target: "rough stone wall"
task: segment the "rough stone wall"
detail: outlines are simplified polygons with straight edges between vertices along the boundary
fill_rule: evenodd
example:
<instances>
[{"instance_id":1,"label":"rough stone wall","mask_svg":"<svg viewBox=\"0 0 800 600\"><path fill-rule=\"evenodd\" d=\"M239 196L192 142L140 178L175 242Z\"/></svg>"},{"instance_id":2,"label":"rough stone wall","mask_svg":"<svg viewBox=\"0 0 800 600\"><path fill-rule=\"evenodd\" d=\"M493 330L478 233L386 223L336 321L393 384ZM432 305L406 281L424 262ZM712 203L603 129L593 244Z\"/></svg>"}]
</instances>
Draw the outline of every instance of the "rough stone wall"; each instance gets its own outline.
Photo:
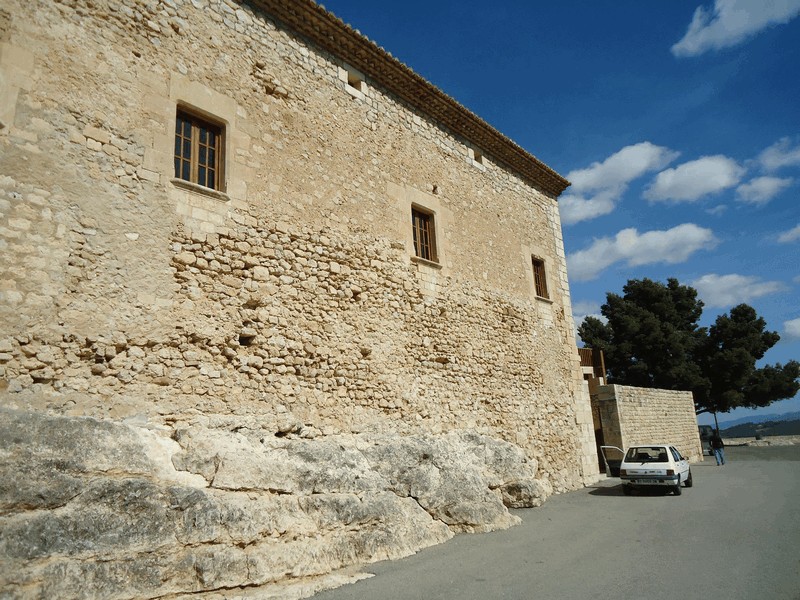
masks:
<instances>
[{"instance_id":1,"label":"rough stone wall","mask_svg":"<svg viewBox=\"0 0 800 600\"><path fill-rule=\"evenodd\" d=\"M616 385L600 386L597 395L592 397L592 401L598 408L606 444L625 448L634 444L664 442L672 444L691 461L702 461L703 459L692 393L685 391L677 391Z\"/></svg>"},{"instance_id":2,"label":"rough stone wall","mask_svg":"<svg viewBox=\"0 0 800 600\"><path fill-rule=\"evenodd\" d=\"M576 487L596 474L590 406L583 390L575 344L557 201L486 157L476 163L469 144L366 81L360 92L347 87L343 61L301 41L243 2L211 0L10 2L0 14L0 377L4 404L110 418L142 414L167 418L188 412L254 414L277 428L287 410L324 434L346 431L442 432L462 427L504 438L525 448L557 491ZM176 106L184 105L225 122L225 193L211 193L171 178ZM410 224L412 203L435 212L439 265L415 261ZM551 301L534 297L531 255L545 259ZM36 403L40 392L50 394L45 407Z\"/></svg>"}]
</instances>

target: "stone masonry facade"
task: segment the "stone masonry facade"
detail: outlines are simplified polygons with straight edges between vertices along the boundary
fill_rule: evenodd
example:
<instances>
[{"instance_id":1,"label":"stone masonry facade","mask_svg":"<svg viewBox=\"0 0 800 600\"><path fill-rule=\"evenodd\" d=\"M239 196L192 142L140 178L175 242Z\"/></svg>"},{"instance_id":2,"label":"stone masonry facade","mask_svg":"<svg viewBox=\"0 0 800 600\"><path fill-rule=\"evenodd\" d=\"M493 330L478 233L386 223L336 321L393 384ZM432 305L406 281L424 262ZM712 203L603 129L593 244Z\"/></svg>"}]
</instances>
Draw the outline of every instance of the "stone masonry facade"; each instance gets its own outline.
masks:
<instances>
[{"instance_id":1,"label":"stone masonry facade","mask_svg":"<svg viewBox=\"0 0 800 600\"><path fill-rule=\"evenodd\" d=\"M575 488L597 475L591 411L577 356L557 198L567 182L321 8L307 0L246 2L227 0L7 0L0 7L0 400L11 407L99 417L165 419L195 413L259 416L279 434L301 430L313 436L368 431L440 433L463 428L505 439L524 447L557 492ZM216 191L175 178L173 161L177 110L209 118L224 130L224 186ZM412 207L433 216L436 260L417 257L411 227ZM536 294L532 259L544 264L548 299Z\"/></svg>"},{"instance_id":2,"label":"stone masonry facade","mask_svg":"<svg viewBox=\"0 0 800 600\"><path fill-rule=\"evenodd\" d=\"M597 427L602 429L605 444L619 447L623 449L636 444L665 442L673 445L692 462L703 460L692 393L687 391L678 391L615 385L599 386L597 393L591 397Z\"/></svg>"}]
</instances>

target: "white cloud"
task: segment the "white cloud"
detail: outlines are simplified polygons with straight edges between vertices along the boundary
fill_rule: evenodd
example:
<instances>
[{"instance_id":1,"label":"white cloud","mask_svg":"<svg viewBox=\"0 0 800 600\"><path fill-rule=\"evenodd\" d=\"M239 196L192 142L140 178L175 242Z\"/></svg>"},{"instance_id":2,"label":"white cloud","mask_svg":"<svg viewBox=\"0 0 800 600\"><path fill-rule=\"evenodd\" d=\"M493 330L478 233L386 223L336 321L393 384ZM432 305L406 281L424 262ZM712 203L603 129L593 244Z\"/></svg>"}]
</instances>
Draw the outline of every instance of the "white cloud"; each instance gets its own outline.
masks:
<instances>
[{"instance_id":1,"label":"white cloud","mask_svg":"<svg viewBox=\"0 0 800 600\"><path fill-rule=\"evenodd\" d=\"M737 197L740 201L755 204L765 204L793 183L793 178L781 178L769 176L761 176L753 179L749 182L740 185L737 189Z\"/></svg>"},{"instance_id":2,"label":"white cloud","mask_svg":"<svg viewBox=\"0 0 800 600\"><path fill-rule=\"evenodd\" d=\"M728 206L724 204L721 204L706 210L707 213L713 216L723 215L727 210Z\"/></svg>"},{"instance_id":3,"label":"white cloud","mask_svg":"<svg viewBox=\"0 0 800 600\"><path fill-rule=\"evenodd\" d=\"M791 148L791 142L789 138L785 137L763 151L759 155L758 160L766 171L774 171L780 168L788 166L800 166L800 145Z\"/></svg>"},{"instance_id":4,"label":"white cloud","mask_svg":"<svg viewBox=\"0 0 800 600\"><path fill-rule=\"evenodd\" d=\"M800 223L797 226L780 234L778 238L778 243L790 243L795 241L800 240Z\"/></svg>"},{"instance_id":5,"label":"white cloud","mask_svg":"<svg viewBox=\"0 0 800 600\"><path fill-rule=\"evenodd\" d=\"M559 208L562 224L567 225L573 224L585 220L590 220L611 213L614 209L616 205L616 201L621 194L606 193L598 194L589 198L575 195L570 193L562 196L559 200Z\"/></svg>"},{"instance_id":6,"label":"white cloud","mask_svg":"<svg viewBox=\"0 0 800 600\"><path fill-rule=\"evenodd\" d=\"M784 327L784 337L787 339L800 339L800 318L784 321L783 325Z\"/></svg>"},{"instance_id":7,"label":"white cloud","mask_svg":"<svg viewBox=\"0 0 800 600\"><path fill-rule=\"evenodd\" d=\"M603 323L607 323L609 321L604 316L600 314L600 305L595 302L577 302L572 305L572 316L575 321L575 339L579 339L578 333L578 329L586 318L587 317L593 317L596 319L600 319Z\"/></svg>"},{"instance_id":8,"label":"white cloud","mask_svg":"<svg viewBox=\"0 0 800 600\"><path fill-rule=\"evenodd\" d=\"M761 281L758 277L735 274L722 275L714 274L707 274L692 282L692 287L696 288L700 297L708 307L726 307L749 301L766 295L786 291L786 286L780 281Z\"/></svg>"},{"instance_id":9,"label":"white cloud","mask_svg":"<svg viewBox=\"0 0 800 600\"><path fill-rule=\"evenodd\" d=\"M573 316L577 327L587 316L592 316L606 322L606 319L600 314L601 306L597 302L583 301L574 303L572 307L573 311Z\"/></svg>"},{"instance_id":10,"label":"white cloud","mask_svg":"<svg viewBox=\"0 0 800 600\"><path fill-rule=\"evenodd\" d=\"M689 223L663 231L655 230L640 234L633 228L621 230L615 237L596 238L589 247L568 256L568 272L571 279L581 281L596 279L603 270L615 263L624 261L630 266L658 263L676 264L685 261L695 252L701 249L714 247L717 241L711 230Z\"/></svg>"},{"instance_id":11,"label":"white cloud","mask_svg":"<svg viewBox=\"0 0 800 600\"><path fill-rule=\"evenodd\" d=\"M720 155L703 157L660 172L646 190L644 194L645 198L652 201L694 201L704 196L730 188L738 184L745 170L730 158Z\"/></svg>"},{"instance_id":12,"label":"white cloud","mask_svg":"<svg viewBox=\"0 0 800 600\"><path fill-rule=\"evenodd\" d=\"M667 148L658 146L648 142L643 142L624 147L601 162L594 162L589 167L572 171L565 176L573 183L569 192L560 198L559 203L562 223L567 225L594 218L611 213L630 182L650 171L656 171L665 167L680 154Z\"/></svg>"},{"instance_id":13,"label":"white cloud","mask_svg":"<svg viewBox=\"0 0 800 600\"><path fill-rule=\"evenodd\" d=\"M621 149L602 162L594 162L587 168L572 171L566 176L573 183L573 188L581 192L596 190L602 190L625 184L649 171L662 169L680 154L663 147L657 146L649 142L642 142Z\"/></svg>"},{"instance_id":14,"label":"white cloud","mask_svg":"<svg viewBox=\"0 0 800 600\"><path fill-rule=\"evenodd\" d=\"M576 340L580 340L580 337L577 333L577 329L587 317L592 316L607 324L607 320L600 312L601 307L598 303L587 301L573 303L573 314Z\"/></svg>"},{"instance_id":15,"label":"white cloud","mask_svg":"<svg viewBox=\"0 0 800 600\"><path fill-rule=\"evenodd\" d=\"M700 6L695 10L692 20L684 37L671 47L671 52L677 57L688 57L697 56L711 50L718 50L736 45L770 26L787 23L800 13L800 0L715 0L713 10Z\"/></svg>"}]
</instances>

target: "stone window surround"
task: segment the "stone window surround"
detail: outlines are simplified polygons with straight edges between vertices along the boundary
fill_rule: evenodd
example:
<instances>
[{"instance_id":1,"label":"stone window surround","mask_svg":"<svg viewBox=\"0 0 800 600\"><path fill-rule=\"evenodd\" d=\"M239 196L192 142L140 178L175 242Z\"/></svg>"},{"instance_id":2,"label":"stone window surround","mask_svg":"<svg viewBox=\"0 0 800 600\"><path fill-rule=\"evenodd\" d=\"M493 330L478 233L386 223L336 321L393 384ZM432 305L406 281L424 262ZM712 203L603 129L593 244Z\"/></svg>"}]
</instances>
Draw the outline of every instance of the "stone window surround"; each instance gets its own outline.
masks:
<instances>
[{"instance_id":1,"label":"stone window surround","mask_svg":"<svg viewBox=\"0 0 800 600\"><path fill-rule=\"evenodd\" d=\"M235 160L236 150L249 148L250 136L236 125L238 119L245 115L234 99L208 86L176 72L171 72L164 95L159 94L148 97L145 102L152 112L161 115L161 122L157 129L152 130L152 145L144 150L143 167L157 175L158 182L164 185L168 198L188 230L205 234L216 233L226 228L231 208L247 204L247 183L249 175L246 165ZM182 180L174 176L174 148L177 111L182 108L224 126L225 146L223 157L224 193Z\"/></svg>"},{"instance_id":2,"label":"stone window surround","mask_svg":"<svg viewBox=\"0 0 800 600\"><path fill-rule=\"evenodd\" d=\"M410 262L420 267L440 271L445 275L449 272L448 259L448 246L446 237L444 233L453 224L453 219L449 209L444 207L439 197L429 192L425 192L407 185L401 185L389 183L387 187L387 196L396 206L398 218L395 222L395 235L403 241L406 252ZM413 240L412 222L411 221L412 209L417 209L434 215L433 222L437 261L433 262L416 256Z\"/></svg>"},{"instance_id":3,"label":"stone window surround","mask_svg":"<svg viewBox=\"0 0 800 600\"><path fill-rule=\"evenodd\" d=\"M170 77L168 96L156 99L156 104L164 116L165 127L154 133L152 148L145 151L144 161L145 167L160 174L162 182L167 183L168 191L172 199L183 198L187 193L194 196L202 195L212 199L216 202L234 199L245 200L245 183L233 159L237 137L242 137L235 125L238 106L235 100L203 84L192 80L178 73L172 73ZM224 128L224 148L222 169L224 180L220 187L225 192L210 189L175 177L173 160L176 120L178 110L184 110L219 125Z\"/></svg>"},{"instance_id":4,"label":"stone window surround","mask_svg":"<svg viewBox=\"0 0 800 600\"><path fill-rule=\"evenodd\" d=\"M524 271L528 284L529 295L532 302L544 305L550 305L554 304L557 296L557 290L553 284L552 262L542 247L536 244L526 245L521 245L521 258L524 265ZM541 260L544 264L544 269L545 281L549 297L542 297L537 294L535 285L533 263L534 260Z\"/></svg>"},{"instance_id":5,"label":"stone window surround","mask_svg":"<svg viewBox=\"0 0 800 600\"><path fill-rule=\"evenodd\" d=\"M344 91L361 101L367 97L368 89L366 82L366 76L362 72L347 64L343 63L338 69L338 78L343 84Z\"/></svg>"},{"instance_id":6,"label":"stone window surround","mask_svg":"<svg viewBox=\"0 0 800 600\"><path fill-rule=\"evenodd\" d=\"M482 171L486 171L486 166L485 159L483 153L479 150L473 147L467 146L467 157L469 163L477 168Z\"/></svg>"}]
</instances>

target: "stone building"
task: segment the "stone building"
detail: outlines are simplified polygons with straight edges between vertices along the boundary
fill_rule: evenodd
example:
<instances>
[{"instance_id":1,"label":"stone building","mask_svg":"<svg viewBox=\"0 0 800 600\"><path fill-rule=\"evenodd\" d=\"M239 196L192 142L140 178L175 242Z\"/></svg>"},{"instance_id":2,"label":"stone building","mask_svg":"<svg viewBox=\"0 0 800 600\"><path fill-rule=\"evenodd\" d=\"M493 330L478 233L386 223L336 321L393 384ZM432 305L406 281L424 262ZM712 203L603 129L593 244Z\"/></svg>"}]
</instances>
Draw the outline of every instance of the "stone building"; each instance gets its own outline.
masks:
<instances>
[{"instance_id":1,"label":"stone building","mask_svg":"<svg viewBox=\"0 0 800 600\"><path fill-rule=\"evenodd\" d=\"M597 475L591 411L576 350L557 198L569 182L321 7L307 0L6 0L0 7L0 393L3 405L73 415L162 419L188 414L256 415L282 435L292 426L316 435L363 431L433 432L468 429L514 442L526 450L557 492L577 487Z\"/></svg>"}]
</instances>

